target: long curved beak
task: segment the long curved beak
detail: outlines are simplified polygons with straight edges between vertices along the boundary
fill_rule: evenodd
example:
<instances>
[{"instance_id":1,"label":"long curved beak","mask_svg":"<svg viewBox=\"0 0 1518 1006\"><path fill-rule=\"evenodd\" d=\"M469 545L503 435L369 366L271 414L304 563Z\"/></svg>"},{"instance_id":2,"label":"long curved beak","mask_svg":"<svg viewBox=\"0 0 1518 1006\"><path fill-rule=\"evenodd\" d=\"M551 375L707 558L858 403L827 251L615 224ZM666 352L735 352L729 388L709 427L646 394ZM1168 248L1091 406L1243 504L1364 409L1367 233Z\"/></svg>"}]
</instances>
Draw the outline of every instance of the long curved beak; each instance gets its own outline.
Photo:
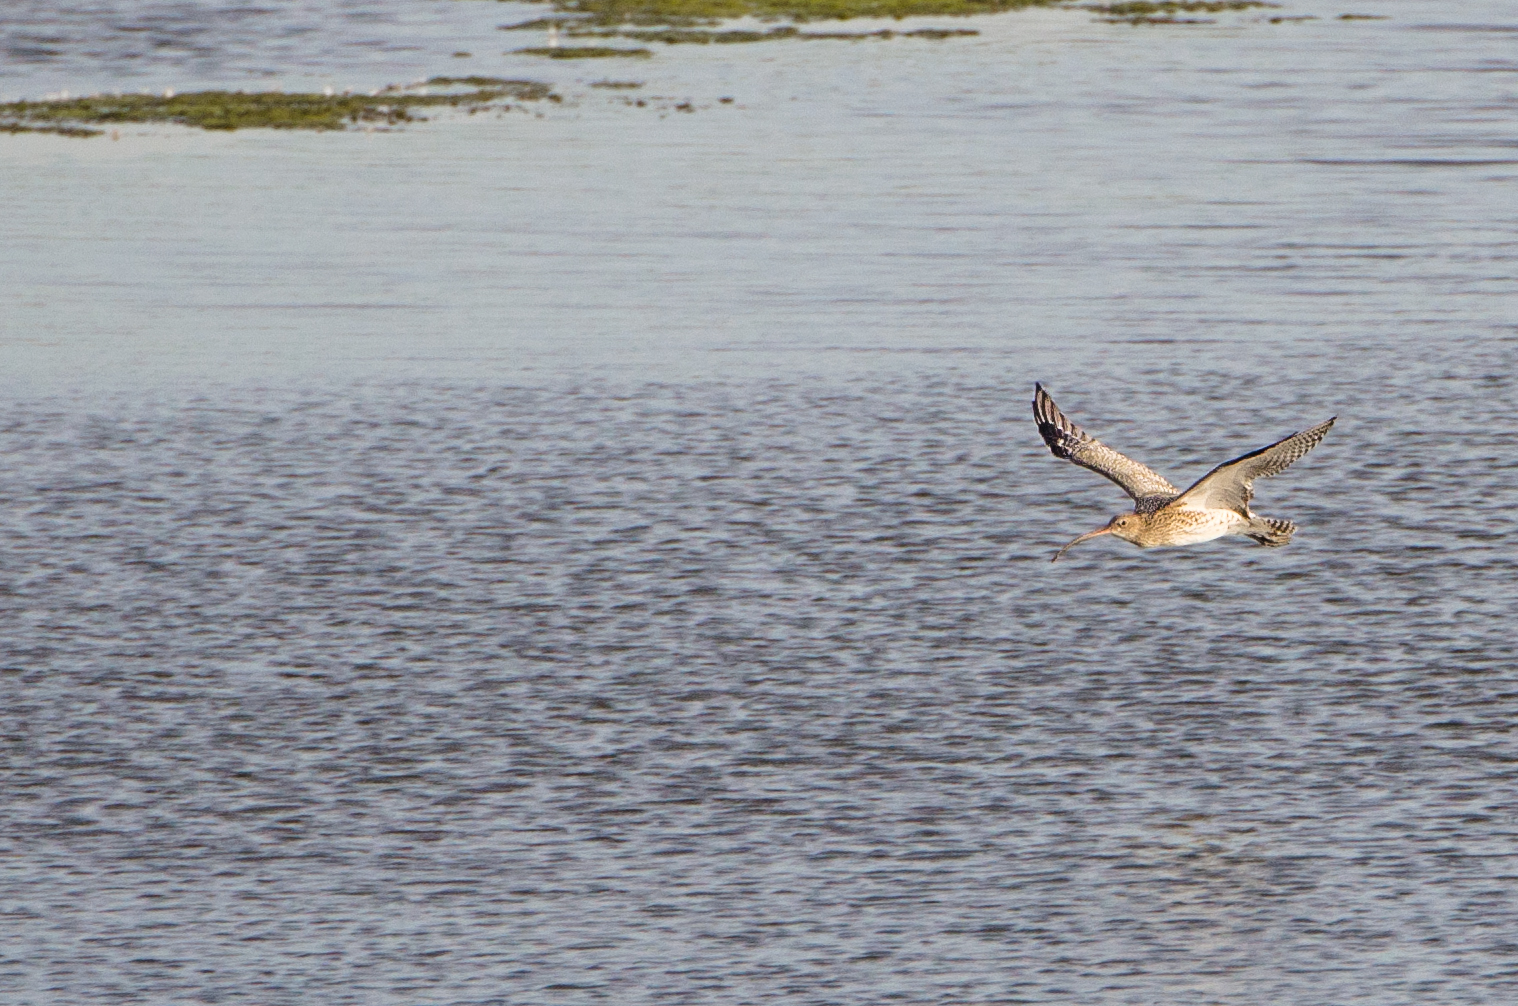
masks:
<instances>
[{"instance_id":1,"label":"long curved beak","mask_svg":"<svg viewBox=\"0 0 1518 1006\"><path fill-rule=\"evenodd\" d=\"M1086 533L1078 537L1067 544L1056 553L1050 561L1055 562L1070 549L1076 545L1096 537L1107 534L1112 533L1112 528L1109 526Z\"/></svg>"}]
</instances>

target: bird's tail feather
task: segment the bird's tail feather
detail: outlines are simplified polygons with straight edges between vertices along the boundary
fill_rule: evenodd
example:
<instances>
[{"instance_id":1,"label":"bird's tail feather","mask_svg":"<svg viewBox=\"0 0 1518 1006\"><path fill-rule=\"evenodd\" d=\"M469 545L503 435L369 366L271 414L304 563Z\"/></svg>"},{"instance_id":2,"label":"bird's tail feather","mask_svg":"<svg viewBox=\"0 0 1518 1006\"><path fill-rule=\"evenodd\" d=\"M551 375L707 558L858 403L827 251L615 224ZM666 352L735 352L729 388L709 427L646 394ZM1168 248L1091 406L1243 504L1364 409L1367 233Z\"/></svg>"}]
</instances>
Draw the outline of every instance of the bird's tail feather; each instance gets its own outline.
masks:
<instances>
[{"instance_id":1,"label":"bird's tail feather","mask_svg":"<svg viewBox=\"0 0 1518 1006\"><path fill-rule=\"evenodd\" d=\"M1271 547L1280 547L1289 543L1297 528L1292 521L1256 516L1251 518L1250 524L1244 533L1262 546Z\"/></svg>"}]
</instances>

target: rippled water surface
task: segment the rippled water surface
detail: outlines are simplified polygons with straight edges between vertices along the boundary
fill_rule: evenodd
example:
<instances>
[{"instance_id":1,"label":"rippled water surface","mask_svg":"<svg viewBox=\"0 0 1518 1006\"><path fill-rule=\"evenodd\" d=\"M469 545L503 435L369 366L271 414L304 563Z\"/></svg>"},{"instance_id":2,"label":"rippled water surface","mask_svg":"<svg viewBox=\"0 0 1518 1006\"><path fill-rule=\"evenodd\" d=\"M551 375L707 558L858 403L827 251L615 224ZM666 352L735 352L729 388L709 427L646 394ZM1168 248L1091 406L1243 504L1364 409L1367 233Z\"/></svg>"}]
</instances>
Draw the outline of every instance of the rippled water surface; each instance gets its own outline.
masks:
<instances>
[{"instance_id":1,"label":"rippled water surface","mask_svg":"<svg viewBox=\"0 0 1518 1006\"><path fill-rule=\"evenodd\" d=\"M495 26L542 9L486 3L120 3L10 5L0 86L13 95L153 86L375 85L460 69L553 81L562 104L365 135L206 134L133 126L114 140L0 135L0 353L0 734L0 997L7 1003L1363 1003L1498 1003L1518 995L1515 499L1518 24L1504 4L1376 3L1385 21L1336 21L1340 9L1288 8L1321 21L1134 28L1059 10L977 19L974 39L662 48L645 64L532 63ZM1239 539L1149 553L1103 538L1050 565L1052 549L1123 508L1116 488L1047 454L1028 413L1034 379L1091 431L1185 485L1215 463L1337 414L1325 444L1257 491L1256 508L1303 525L1290 549L1260 550ZM644 81L642 109L587 84L603 77Z\"/></svg>"}]
</instances>

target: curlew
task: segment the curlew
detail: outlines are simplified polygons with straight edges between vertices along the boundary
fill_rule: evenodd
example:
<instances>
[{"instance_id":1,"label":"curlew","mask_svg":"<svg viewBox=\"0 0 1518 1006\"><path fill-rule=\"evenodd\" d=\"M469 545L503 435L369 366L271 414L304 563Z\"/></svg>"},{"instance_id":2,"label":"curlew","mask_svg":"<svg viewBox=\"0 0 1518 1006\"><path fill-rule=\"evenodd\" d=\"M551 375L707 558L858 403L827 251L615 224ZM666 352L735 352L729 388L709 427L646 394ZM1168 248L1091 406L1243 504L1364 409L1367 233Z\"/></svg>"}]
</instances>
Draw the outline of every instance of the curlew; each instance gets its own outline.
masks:
<instances>
[{"instance_id":1,"label":"curlew","mask_svg":"<svg viewBox=\"0 0 1518 1006\"><path fill-rule=\"evenodd\" d=\"M1040 383L1036 385L1033 411L1040 433L1054 455L1091 470L1115 482L1136 501L1133 511L1115 517L1104 527L1079 536L1059 550L1050 561L1056 561L1074 545L1109 533L1143 548L1196 544L1232 534L1245 535L1265 547L1286 546L1297 528L1291 521L1260 516L1250 511L1254 479L1278 474L1315 447L1332 427L1337 417L1215 467L1183 493L1153 470L1100 443L1065 417Z\"/></svg>"}]
</instances>

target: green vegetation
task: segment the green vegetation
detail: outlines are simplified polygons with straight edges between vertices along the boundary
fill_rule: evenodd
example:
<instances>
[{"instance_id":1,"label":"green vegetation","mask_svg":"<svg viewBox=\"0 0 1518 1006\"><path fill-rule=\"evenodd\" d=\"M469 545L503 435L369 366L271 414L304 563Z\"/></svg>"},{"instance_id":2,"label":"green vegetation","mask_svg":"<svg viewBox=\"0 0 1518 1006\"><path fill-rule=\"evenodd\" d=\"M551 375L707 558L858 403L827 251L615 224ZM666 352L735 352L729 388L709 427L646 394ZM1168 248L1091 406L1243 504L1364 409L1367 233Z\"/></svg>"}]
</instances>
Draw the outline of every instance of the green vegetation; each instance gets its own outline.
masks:
<instances>
[{"instance_id":1,"label":"green vegetation","mask_svg":"<svg viewBox=\"0 0 1518 1006\"><path fill-rule=\"evenodd\" d=\"M1173 15L1177 13L1215 13L1245 10L1255 8L1277 8L1279 4L1254 0L1130 0L1126 2L1082 5L1082 9L1120 18L1124 17Z\"/></svg>"},{"instance_id":2,"label":"green vegetation","mask_svg":"<svg viewBox=\"0 0 1518 1006\"><path fill-rule=\"evenodd\" d=\"M99 135L103 131L82 126L66 125L40 125L28 124L12 121L0 121L0 133L4 133L14 135L22 133L49 133L68 137L81 138Z\"/></svg>"},{"instance_id":3,"label":"green vegetation","mask_svg":"<svg viewBox=\"0 0 1518 1006\"><path fill-rule=\"evenodd\" d=\"M946 29L928 28L906 31L881 30L870 32L804 32L793 26L783 26L764 31L736 30L712 30L693 28L621 29L578 29L567 32L571 37L619 37L648 42L659 42L667 44L724 44L747 43L786 39L831 40L889 39L895 37L918 37L932 39L978 35L979 31L971 29Z\"/></svg>"},{"instance_id":4,"label":"green vegetation","mask_svg":"<svg viewBox=\"0 0 1518 1006\"><path fill-rule=\"evenodd\" d=\"M456 87L462 86L485 90L498 90L517 100L540 100L552 98L551 86L534 81L512 80L486 76L472 76L456 77L440 76L431 78L426 81L427 86Z\"/></svg>"},{"instance_id":5,"label":"green vegetation","mask_svg":"<svg viewBox=\"0 0 1518 1006\"><path fill-rule=\"evenodd\" d=\"M1214 13L1239 11L1256 8L1278 8L1280 4L1255 0L1130 0L1126 2L1082 5L1082 9L1105 15L1101 20L1115 23L1144 24L1184 24L1211 23L1203 19L1184 19L1174 16L1179 13Z\"/></svg>"},{"instance_id":6,"label":"green vegetation","mask_svg":"<svg viewBox=\"0 0 1518 1006\"><path fill-rule=\"evenodd\" d=\"M812 21L933 16L972 16L1035 7L1072 7L1070 0L531 0L551 5L556 14L502 27L503 31L560 29L570 37L627 38L647 42L709 44L742 43L790 39L836 39L891 38L899 35L936 39L978 34L974 31L930 28L904 32L806 32L795 26ZM1137 24L1183 24L1210 23L1209 19L1177 17L1182 14L1211 14L1281 6L1265 0L1122 0L1118 2L1082 4L1078 8L1099 14L1104 21ZM768 21L786 20L794 23L764 31L737 29L709 30L726 20L744 17ZM1378 15L1340 15L1346 21ZM548 54L534 49L520 51Z\"/></svg>"},{"instance_id":7,"label":"green vegetation","mask_svg":"<svg viewBox=\"0 0 1518 1006\"><path fill-rule=\"evenodd\" d=\"M534 55L557 59L608 58L620 57L647 58L651 57L651 51L644 48L624 48L597 46L566 46L562 47L531 47L513 50L516 53Z\"/></svg>"},{"instance_id":8,"label":"green vegetation","mask_svg":"<svg viewBox=\"0 0 1518 1006\"><path fill-rule=\"evenodd\" d=\"M972 16L1040 6L1058 6L1065 0L542 0L562 14L579 17L579 24L605 26L629 25L683 27L716 25L719 21L751 16L766 21L787 20L799 23L858 18L902 18L918 16ZM564 24L560 19L546 18L513 27L547 27L550 22Z\"/></svg>"},{"instance_id":9,"label":"green vegetation","mask_svg":"<svg viewBox=\"0 0 1518 1006\"><path fill-rule=\"evenodd\" d=\"M577 19L554 17L545 17L512 24L498 26L500 30L508 31L531 30L546 30L553 27L565 27L580 23ZM532 3L538 0L531 0Z\"/></svg>"},{"instance_id":10,"label":"green vegetation","mask_svg":"<svg viewBox=\"0 0 1518 1006\"><path fill-rule=\"evenodd\" d=\"M705 44L747 43L797 37L799 29L789 26L763 31L731 30L718 31L688 28L622 29L572 29L566 33L572 37L621 37L647 42L659 42L667 44L692 43Z\"/></svg>"},{"instance_id":11,"label":"green vegetation","mask_svg":"<svg viewBox=\"0 0 1518 1006\"><path fill-rule=\"evenodd\" d=\"M1255 8L1275 8L1281 5L1258 0L1131 0L1127 2L1085 5L1082 9L1118 16L1172 14L1180 12L1191 13L1199 12L1214 13L1245 10Z\"/></svg>"},{"instance_id":12,"label":"green vegetation","mask_svg":"<svg viewBox=\"0 0 1518 1006\"><path fill-rule=\"evenodd\" d=\"M913 37L934 40L940 40L954 37L977 36L980 32L974 29L951 29L924 28L900 33L905 37ZM891 33L888 31L883 33L874 33L886 37L891 37Z\"/></svg>"},{"instance_id":13,"label":"green vegetation","mask_svg":"<svg viewBox=\"0 0 1518 1006\"><path fill-rule=\"evenodd\" d=\"M79 124L170 123L220 131L253 128L336 130L359 124L393 124L419 120L412 110L429 106L467 106L474 110L504 100L555 100L549 86L537 82L481 77L450 78L438 76L427 83L435 87L470 86L473 90L435 93L393 88L369 95L210 91L157 95L103 95L56 101L24 101L0 105L0 131L47 131L77 136L96 132Z\"/></svg>"},{"instance_id":14,"label":"green vegetation","mask_svg":"<svg viewBox=\"0 0 1518 1006\"><path fill-rule=\"evenodd\" d=\"M870 38L888 39L896 37L915 37L939 40L951 37L980 35L980 31L972 29L950 29L924 28L907 31L895 31L887 29L870 32L800 32L796 37L804 39L825 40L854 40Z\"/></svg>"}]
</instances>

